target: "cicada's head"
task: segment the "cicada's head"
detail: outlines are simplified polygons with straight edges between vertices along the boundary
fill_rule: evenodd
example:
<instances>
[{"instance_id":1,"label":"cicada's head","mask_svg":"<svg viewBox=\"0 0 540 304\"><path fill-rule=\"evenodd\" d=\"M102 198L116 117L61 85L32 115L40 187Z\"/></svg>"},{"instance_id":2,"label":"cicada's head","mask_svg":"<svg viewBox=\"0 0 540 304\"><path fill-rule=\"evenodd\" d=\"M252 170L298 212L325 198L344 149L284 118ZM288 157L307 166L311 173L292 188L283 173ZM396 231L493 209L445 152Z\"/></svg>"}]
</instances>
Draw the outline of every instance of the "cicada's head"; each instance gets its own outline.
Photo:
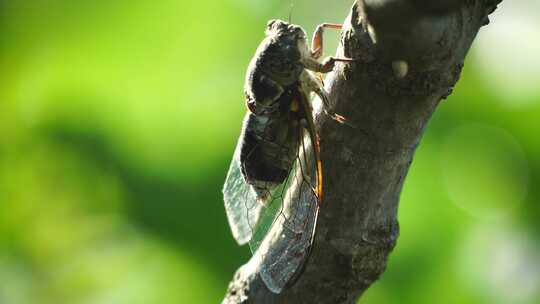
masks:
<instances>
[{"instance_id":1,"label":"cicada's head","mask_svg":"<svg viewBox=\"0 0 540 304\"><path fill-rule=\"evenodd\" d=\"M272 19L267 23L267 27L265 32L266 36L272 36L278 38L278 39L289 40L296 43L300 40L306 40L306 34L304 30L300 26L276 19Z\"/></svg>"}]
</instances>

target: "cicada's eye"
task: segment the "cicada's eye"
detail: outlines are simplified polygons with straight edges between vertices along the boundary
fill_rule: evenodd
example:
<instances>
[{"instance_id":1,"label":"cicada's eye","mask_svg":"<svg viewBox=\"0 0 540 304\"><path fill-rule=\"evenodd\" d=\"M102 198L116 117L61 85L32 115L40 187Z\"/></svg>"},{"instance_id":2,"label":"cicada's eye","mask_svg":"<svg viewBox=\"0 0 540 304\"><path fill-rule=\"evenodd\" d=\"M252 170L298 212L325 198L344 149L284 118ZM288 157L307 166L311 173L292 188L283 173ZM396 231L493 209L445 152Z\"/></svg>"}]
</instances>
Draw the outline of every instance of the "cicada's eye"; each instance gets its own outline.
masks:
<instances>
[{"instance_id":1,"label":"cicada's eye","mask_svg":"<svg viewBox=\"0 0 540 304\"><path fill-rule=\"evenodd\" d=\"M267 25L267 29L271 29L276 22L278 20L274 19L272 19L268 21Z\"/></svg>"},{"instance_id":2,"label":"cicada's eye","mask_svg":"<svg viewBox=\"0 0 540 304\"><path fill-rule=\"evenodd\" d=\"M305 33L302 28L296 25L291 24L291 25L288 26L289 31L293 34L296 39L305 39L306 36Z\"/></svg>"},{"instance_id":3,"label":"cicada's eye","mask_svg":"<svg viewBox=\"0 0 540 304\"><path fill-rule=\"evenodd\" d=\"M281 32L286 26L284 28L284 22L280 20L276 19L272 19L267 23L267 27L265 32L267 36L268 35L271 35L272 33L276 34Z\"/></svg>"}]
</instances>

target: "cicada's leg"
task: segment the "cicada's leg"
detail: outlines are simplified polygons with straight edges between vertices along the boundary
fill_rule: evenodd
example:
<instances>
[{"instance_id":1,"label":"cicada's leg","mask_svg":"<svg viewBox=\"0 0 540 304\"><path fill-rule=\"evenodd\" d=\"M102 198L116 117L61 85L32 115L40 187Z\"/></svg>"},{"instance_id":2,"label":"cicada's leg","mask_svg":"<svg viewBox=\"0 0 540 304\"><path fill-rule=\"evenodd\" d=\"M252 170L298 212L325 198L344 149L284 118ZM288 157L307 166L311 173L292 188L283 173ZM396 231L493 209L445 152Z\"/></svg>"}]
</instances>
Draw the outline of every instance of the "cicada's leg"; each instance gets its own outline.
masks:
<instances>
[{"instance_id":1,"label":"cicada's leg","mask_svg":"<svg viewBox=\"0 0 540 304\"><path fill-rule=\"evenodd\" d=\"M342 124L345 124L350 126L353 127L353 125L349 123L345 117L339 114L335 113L333 109L331 109L329 100L328 95L324 88L319 89L314 92L320 97L320 98L323 103L323 109L326 114L336 121Z\"/></svg>"},{"instance_id":2,"label":"cicada's leg","mask_svg":"<svg viewBox=\"0 0 540 304\"><path fill-rule=\"evenodd\" d=\"M325 28L340 29L342 28L342 24L324 23L317 26L313 37L311 49L309 52L309 56L304 56L307 58L303 58L303 63L306 68L319 73L327 73L333 70L336 62L351 62L353 59L345 58L326 57L321 64L318 60L323 55L323 33Z\"/></svg>"},{"instance_id":3,"label":"cicada's leg","mask_svg":"<svg viewBox=\"0 0 540 304\"><path fill-rule=\"evenodd\" d=\"M270 105L274 104L277 99L281 96L284 91L283 87L274 81L272 78L265 75L260 72L256 73L246 83L244 90L246 97L246 105L250 113L259 114Z\"/></svg>"},{"instance_id":4,"label":"cicada's leg","mask_svg":"<svg viewBox=\"0 0 540 304\"><path fill-rule=\"evenodd\" d=\"M313 36L311 50L311 54L314 59L318 59L322 56L323 52L323 33L325 28L339 29L339 30L343 29L341 24L327 23L323 23L319 25L318 25L315 31Z\"/></svg>"},{"instance_id":5,"label":"cicada's leg","mask_svg":"<svg viewBox=\"0 0 540 304\"><path fill-rule=\"evenodd\" d=\"M310 56L307 57L302 57L301 61L305 68L315 72L322 73L327 73L332 71L334 67L336 62L352 62L355 60L347 58L342 58L328 57L324 59L322 63L319 62L315 59Z\"/></svg>"},{"instance_id":6,"label":"cicada's leg","mask_svg":"<svg viewBox=\"0 0 540 304\"><path fill-rule=\"evenodd\" d=\"M305 87L306 91L313 92L318 95L321 100L323 104L323 111L333 119L341 123L345 124L350 125L346 120L346 118L334 112L331 106L329 101L328 94L324 88L321 81L317 78L311 73L307 71L304 71L301 76L301 81Z\"/></svg>"}]
</instances>

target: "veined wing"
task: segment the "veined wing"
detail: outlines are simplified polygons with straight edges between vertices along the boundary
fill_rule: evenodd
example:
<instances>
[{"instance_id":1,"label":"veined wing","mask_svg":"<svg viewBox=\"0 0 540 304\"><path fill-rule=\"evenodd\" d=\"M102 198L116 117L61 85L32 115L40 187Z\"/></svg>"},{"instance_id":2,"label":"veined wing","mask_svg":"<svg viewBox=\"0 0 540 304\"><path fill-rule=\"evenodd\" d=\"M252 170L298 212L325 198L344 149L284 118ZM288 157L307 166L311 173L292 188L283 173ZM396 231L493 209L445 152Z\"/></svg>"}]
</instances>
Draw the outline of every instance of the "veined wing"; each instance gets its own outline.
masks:
<instances>
[{"instance_id":1,"label":"veined wing","mask_svg":"<svg viewBox=\"0 0 540 304\"><path fill-rule=\"evenodd\" d=\"M314 156L305 149L307 136L305 136L294 168L291 173L281 207L275 216L269 230L265 233L265 237L257 244L253 244L255 239L249 242L252 248L256 247L255 255L262 260L259 263L261 276L268 288L275 293L279 293L286 287L292 284L301 272L308 258L313 241L319 209L319 202L316 184L316 163L310 159Z\"/></svg>"},{"instance_id":2,"label":"veined wing","mask_svg":"<svg viewBox=\"0 0 540 304\"><path fill-rule=\"evenodd\" d=\"M260 273L263 280L269 289L276 293L280 293L283 289L292 284L302 271L308 258L314 237L318 214L322 196L322 174L318 140L306 94L299 90L295 96L303 109L301 113L305 113L307 124L292 121L291 127L298 128L296 132L291 133L296 135L295 155L293 165L288 176L283 183L272 190L264 203L259 202L255 193L250 185L245 181L241 169L240 154L244 141L244 133L240 136L227 177L223 190L228 219L235 238L240 244L249 243L254 256L252 262L260 267Z\"/></svg>"},{"instance_id":3,"label":"veined wing","mask_svg":"<svg viewBox=\"0 0 540 304\"><path fill-rule=\"evenodd\" d=\"M302 105L306 109L307 129L301 128L299 140L299 149L294 166L287 180L282 186L281 192L274 193L273 198L283 198L278 210L264 210L261 222L266 222L265 218L272 219L271 224L261 224L256 236L249 242L256 259L260 259L257 264L261 267L260 274L267 287L274 293L279 293L285 288L293 284L301 273L309 256L314 237L322 194L322 168L319 153L319 143L311 115L311 109L304 95L301 95ZM258 238L259 234L263 236L262 240Z\"/></svg>"},{"instance_id":4,"label":"veined wing","mask_svg":"<svg viewBox=\"0 0 540 304\"><path fill-rule=\"evenodd\" d=\"M234 237L239 244L242 245L250 241L259 222L262 210L264 207L261 203L257 202L256 195L244 178L241 171L240 156L241 149L244 136L241 133L231 163L224 185L223 192L226 211L229 223Z\"/></svg>"}]
</instances>

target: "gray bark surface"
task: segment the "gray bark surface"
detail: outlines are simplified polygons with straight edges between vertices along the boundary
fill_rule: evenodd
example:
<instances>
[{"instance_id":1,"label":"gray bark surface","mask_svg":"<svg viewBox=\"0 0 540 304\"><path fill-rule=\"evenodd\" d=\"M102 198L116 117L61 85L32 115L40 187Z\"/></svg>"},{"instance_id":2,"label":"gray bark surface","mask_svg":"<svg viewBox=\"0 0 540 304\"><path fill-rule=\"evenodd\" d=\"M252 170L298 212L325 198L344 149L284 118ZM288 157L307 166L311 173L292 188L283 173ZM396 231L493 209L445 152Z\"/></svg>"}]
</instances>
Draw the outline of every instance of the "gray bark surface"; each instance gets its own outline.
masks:
<instances>
[{"instance_id":1,"label":"gray bark surface","mask_svg":"<svg viewBox=\"0 0 540 304\"><path fill-rule=\"evenodd\" d=\"M399 233L397 214L400 193L416 149L428 122L438 104L450 94L460 75L465 57L480 27L488 23L488 16L502 0L365 0L356 2L345 22L338 55L356 59L352 64L337 64L334 72L325 81L336 112L342 114L356 127L350 128L318 115L317 123L320 131L325 193L313 249L305 270L294 285L280 294L271 293L261 280L253 261L241 267L231 282L223 303L355 303L361 295L384 272L389 254L395 246ZM407 62L407 73L403 78L404 64L396 62Z\"/></svg>"}]
</instances>

